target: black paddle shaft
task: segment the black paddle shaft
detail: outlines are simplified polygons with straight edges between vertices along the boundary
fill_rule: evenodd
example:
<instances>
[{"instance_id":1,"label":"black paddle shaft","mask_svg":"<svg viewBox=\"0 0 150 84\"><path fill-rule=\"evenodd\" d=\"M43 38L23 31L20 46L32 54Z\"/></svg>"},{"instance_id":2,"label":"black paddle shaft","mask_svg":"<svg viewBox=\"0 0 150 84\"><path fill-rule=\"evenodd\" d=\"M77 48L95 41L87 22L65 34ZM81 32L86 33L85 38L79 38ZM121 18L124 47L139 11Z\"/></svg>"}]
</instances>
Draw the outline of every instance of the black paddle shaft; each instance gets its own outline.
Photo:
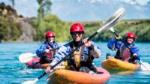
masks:
<instances>
[{"instance_id":1,"label":"black paddle shaft","mask_svg":"<svg viewBox=\"0 0 150 84\"><path fill-rule=\"evenodd\" d=\"M38 79L40 79L48 73L44 72L43 74L38 77Z\"/></svg>"},{"instance_id":2,"label":"black paddle shaft","mask_svg":"<svg viewBox=\"0 0 150 84\"><path fill-rule=\"evenodd\" d=\"M97 33L98 35L98 32L96 32L92 34L87 40L88 41L92 39Z\"/></svg>"},{"instance_id":3,"label":"black paddle shaft","mask_svg":"<svg viewBox=\"0 0 150 84\"><path fill-rule=\"evenodd\" d=\"M118 38L119 36L120 35L116 32L113 32Z\"/></svg>"},{"instance_id":4,"label":"black paddle shaft","mask_svg":"<svg viewBox=\"0 0 150 84\"><path fill-rule=\"evenodd\" d=\"M51 65L51 69L55 68L56 66L66 59L66 57L65 57L62 59L54 65L52 67ZM40 79L48 73L44 72L43 74L38 77L38 79Z\"/></svg>"}]
</instances>

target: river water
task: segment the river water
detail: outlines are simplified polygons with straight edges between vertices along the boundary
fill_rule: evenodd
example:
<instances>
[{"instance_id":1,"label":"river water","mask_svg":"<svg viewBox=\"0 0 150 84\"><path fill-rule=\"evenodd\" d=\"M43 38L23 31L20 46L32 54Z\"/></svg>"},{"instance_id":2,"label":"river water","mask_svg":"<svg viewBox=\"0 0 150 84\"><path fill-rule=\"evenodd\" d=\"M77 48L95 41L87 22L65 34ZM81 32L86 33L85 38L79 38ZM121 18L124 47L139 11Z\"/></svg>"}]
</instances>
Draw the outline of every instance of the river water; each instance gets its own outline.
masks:
<instances>
[{"instance_id":1,"label":"river water","mask_svg":"<svg viewBox=\"0 0 150 84\"><path fill-rule=\"evenodd\" d=\"M40 43L34 42L36 43L0 43L0 82L1 80L0 84L19 84L24 81L28 80L32 80L42 74L43 70L38 70L40 69L35 70L26 68L25 65L20 63L18 59L18 56L23 53L28 52L35 52L35 50L39 47L41 43ZM111 74L111 77L107 84L150 84L150 71L142 71L140 70L133 73L127 74ZM143 62L150 63L150 43L138 43L136 44L140 49L140 53L141 59ZM106 43L98 42L95 44L100 47L102 51L102 56L94 61L97 66L99 66L104 59L105 61L105 57L106 53L110 53L113 54L115 53L111 51L107 48L107 44ZM46 84L47 75L37 82L37 84Z\"/></svg>"}]
</instances>

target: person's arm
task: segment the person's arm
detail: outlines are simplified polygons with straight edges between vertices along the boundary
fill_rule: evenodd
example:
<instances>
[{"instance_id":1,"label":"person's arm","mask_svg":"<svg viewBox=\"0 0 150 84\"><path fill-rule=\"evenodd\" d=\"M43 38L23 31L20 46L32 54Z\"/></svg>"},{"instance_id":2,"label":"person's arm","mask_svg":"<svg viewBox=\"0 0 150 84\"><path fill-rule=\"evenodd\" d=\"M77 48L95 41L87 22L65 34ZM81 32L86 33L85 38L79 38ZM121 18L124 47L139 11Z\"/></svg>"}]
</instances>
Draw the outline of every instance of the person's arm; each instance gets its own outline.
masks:
<instances>
[{"instance_id":1,"label":"person's arm","mask_svg":"<svg viewBox=\"0 0 150 84\"><path fill-rule=\"evenodd\" d=\"M54 58L47 68L46 71L48 73L50 73L51 69L51 67L58 63L67 56L69 55L69 49L65 46L61 46L63 47L59 48L58 52L55 54Z\"/></svg>"},{"instance_id":2,"label":"person's arm","mask_svg":"<svg viewBox=\"0 0 150 84\"><path fill-rule=\"evenodd\" d=\"M53 66L54 65L65 57L69 55L69 51L68 47L64 46L60 47L62 48L59 48L58 52L55 54L54 58L50 64L50 66Z\"/></svg>"},{"instance_id":3,"label":"person's arm","mask_svg":"<svg viewBox=\"0 0 150 84\"><path fill-rule=\"evenodd\" d=\"M91 56L96 57L94 58L98 58L101 54L101 52L100 49L93 43L95 42L89 41L91 40L87 41L87 38L83 40L84 46L88 48L90 51L89 51Z\"/></svg>"},{"instance_id":4,"label":"person's arm","mask_svg":"<svg viewBox=\"0 0 150 84\"><path fill-rule=\"evenodd\" d=\"M107 44L107 47L112 50L119 50L121 46L123 43L123 41L122 40L118 40L115 38L113 38L109 40Z\"/></svg>"},{"instance_id":5,"label":"person's arm","mask_svg":"<svg viewBox=\"0 0 150 84\"><path fill-rule=\"evenodd\" d=\"M132 55L136 60L140 60L140 58L138 52L139 54L139 49L138 48L134 46L135 47L132 47L130 48Z\"/></svg>"},{"instance_id":6,"label":"person's arm","mask_svg":"<svg viewBox=\"0 0 150 84\"><path fill-rule=\"evenodd\" d=\"M98 58L100 55L101 57L101 51L99 47L97 47L93 42L92 45L88 48L90 49L90 53L93 57Z\"/></svg>"},{"instance_id":7,"label":"person's arm","mask_svg":"<svg viewBox=\"0 0 150 84\"><path fill-rule=\"evenodd\" d=\"M50 47L48 45L44 44L42 44L39 49L36 50L36 52L37 56L41 58L43 60L48 61L46 62L51 62L52 58L51 60L47 55L49 52L50 54Z\"/></svg>"},{"instance_id":8,"label":"person's arm","mask_svg":"<svg viewBox=\"0 0 150 84\"><path fill-rule=\"evenodd\" d=\"M117 40L114 38L113 38L109 40L107 44L107 47L112 50L116 50L116 44Z\"/></svg>"},{"instance_id":9,"label":"person's arm","mask_svg":"<svg viewBox=\"0 0 150 84\"><path fill-rule=\"evenodd\" d=\"M36 50L36 53L38 57L40 57L44 55L46 48L47 47L43 44L42 44L39 49Z\"/></svg>"}]
</instances>

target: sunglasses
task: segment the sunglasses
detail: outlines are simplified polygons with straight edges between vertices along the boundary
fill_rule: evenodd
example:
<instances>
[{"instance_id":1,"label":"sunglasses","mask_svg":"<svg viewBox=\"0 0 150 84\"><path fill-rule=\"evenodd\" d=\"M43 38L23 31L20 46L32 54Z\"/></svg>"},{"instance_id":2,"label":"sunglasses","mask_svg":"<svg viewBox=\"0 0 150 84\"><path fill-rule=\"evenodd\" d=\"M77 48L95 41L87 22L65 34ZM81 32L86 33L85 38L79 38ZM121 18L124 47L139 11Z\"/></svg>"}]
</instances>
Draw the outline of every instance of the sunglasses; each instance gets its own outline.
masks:
<instances>
[{"instance_id":1,"label":"sunglasses","mask_svg":"<svg viewBox=\"0 0 150 84\"><path fill-rule=\"evenodd\" d=\"M55 38L55 36L48 36L48 38Z\"/></svg>"},{"instance_id":2,"label":"sunglasses","mask_svg":"<svg viewBox=\"0 0 150 84\"><path fill-rule=\"evenodd\" d=\"M78 35L76 34L80 35L84 33L83 32L72 32L71 35Z\"/></svg>"}]
</instances>

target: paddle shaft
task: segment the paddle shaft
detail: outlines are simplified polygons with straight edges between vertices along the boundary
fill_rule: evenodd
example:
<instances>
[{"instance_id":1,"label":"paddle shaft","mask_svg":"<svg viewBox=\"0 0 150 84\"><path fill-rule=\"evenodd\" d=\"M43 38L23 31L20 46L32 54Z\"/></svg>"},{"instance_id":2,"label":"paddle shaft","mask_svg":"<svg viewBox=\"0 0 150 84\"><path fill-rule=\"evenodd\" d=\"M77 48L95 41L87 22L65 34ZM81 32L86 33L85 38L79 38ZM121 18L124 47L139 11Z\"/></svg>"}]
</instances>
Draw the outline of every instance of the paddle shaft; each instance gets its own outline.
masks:
<instances>
[{"instance_id":1,"label":"paddle shaft","mask_svg":"<svg viewBox=\"0 0 150 84\"><path fill-rule=\"evenodd\" d=\"M116 37L119 37L119 34L115 32L112 33L114 33Z\"/></svg>"},{"instance_id":2,"label":"paddle shaft","mask_svg":"<svg viewBox=\"0 0 150 84\"><path fill-rule=\"evenodd\" d=\"M111 27L110 30L116 37L120 37L120 34L119 36L118 32L115 31L113 27Z\"/></svg>"},{"instance_id":3,"label":"paddle shaft","mask_svg":"<svg viewBox=\"0 0 150 84\"><path fill-rule=\"evenodd\" d=\"M101 27L94 33L91 36L88 37L87 41L91 40L94 36L103 31L102 31L110 28L116 24L120 17L121 17L121 15L119 15L118 17L117 16L115 17L114 16L109 19L104 23L104 25ZM117 33L114 32L117 35ZM114 18L113 17L114 17ZM112 19L113 18L113 19Z\"/></svg>"},{"instance_id":4,"label":"paddle shaft","mask_svg":"<svg viewBox=\"0 0 150 84\"><path fill-rule=\"evenodd\" d=\"M52 68L50 69L53 69L59 64L67 58L65 57L62 59L54 65L50 67ZM43 74L38 77L38 79L40 79L48 73L44 72Z\"/></svg>"}]
</instances>

